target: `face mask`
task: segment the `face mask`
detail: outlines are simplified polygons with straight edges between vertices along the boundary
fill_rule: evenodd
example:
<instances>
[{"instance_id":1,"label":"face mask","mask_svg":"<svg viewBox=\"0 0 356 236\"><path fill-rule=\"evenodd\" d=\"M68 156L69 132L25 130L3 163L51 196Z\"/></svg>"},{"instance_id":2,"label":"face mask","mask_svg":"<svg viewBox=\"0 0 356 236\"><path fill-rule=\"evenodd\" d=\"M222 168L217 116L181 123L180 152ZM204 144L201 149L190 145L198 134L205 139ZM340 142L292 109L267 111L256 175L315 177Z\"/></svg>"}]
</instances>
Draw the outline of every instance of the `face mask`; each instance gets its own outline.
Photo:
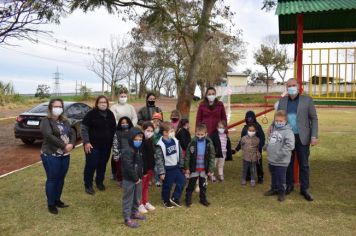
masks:
<instances>
[{"instance_id":1,"label":"face mask","mask_svg":"<svg viewBox=\"0 0 356 236\"><path fill-rule=\"evenodd\" d=\"M170 139L173 139L175 136L175 132L170 132L168 136L169 136Z\"/></svg>"},{"instance_id":2,"label":"face mask","mask_svg":"<svg viewBox=\"0 0 356 236\"><path fill-rule=\"evenodd\" d=\"M204 141L205 140L205 136L197 136L198 141Z\"/></svg>"},{"instance_id":3,"label":"face mask","mask_svg":"<svg viewBox=\"0 0 356 236\"><path fill-rule=\"evenodd\" d=\"M126 104L127 100L127 97L120 97L119 99L119 103L122 104Z\"/></svg>"},{"instance_id":4,"label":"face mask","mask_svg":"<svg viewBox=\"0 0 356 236\"><path fill-rule=\"evenodd\" d=\"M145 131L145 133L144 133L146 138L149 139L153 136L153 132L149 131Z\"/></svg>"},{"instance_id":5,"label":"face mask","mask_svg":"<svg viewBox=\"0 0 356 236\"><path fill-rule=\"evenodd\" d=\"M155 106L155 101L148 101L148 105L151 106Z\"/></svg>"},{"instance_id":6,"label":"face mask","mask_svg":"<svg viewBox=\"0 0 356 236\"><path fill-rule=\"evenodd\" d=\"M123 124L120 126L124 129L128 129L129 127L129 125L127 124Z\"/></svg>"},{"instance_id":7,"label":"face mask","mask_svg":"<svg viewBox=\"0 0 356 236\"><path fill-rule=\"evenodd\" d=\"M208 95L207 98L209 102L213 102L215 100L216 96L214 95Z\"/></svg>"},{"instance_id":8,"label":"face mask","mask_svg":"<svg viewBox=\"0 0 356 236\"><path fill-rule=\"evenodd\" d=\"M275 127L278 128L283 128L286 124L287 123L281 122L275 122Z\"/></svg>"},{"instance_id":9,"label":"face mask","mask_svg":"<svg viewBox=\"0 0 356 236\"><path fill-rule=\"evenodd\" d=\"M251 137L255 136L256 132L252 131L248 131L248 136Z\"/></svg>"},{"instance_id":10,"label":"face mask","mask_svg":"<svg viewBox=\"0 0 356 236\"><path fill-rule=\"evenodd\" d=\"M133 143L134 147L138 149L139 148L141 147L142 143L142 141L138 141L134 140Z\"/></svg>"},{"instance_id":11,"label":"face mask","mask_svg":"<svg viewBox=\"0 0 356 236\"><path fill-rule=\"evenodd\" d=\"M154 133L158 134L160 132L160 128L158 126L156 129L155 127Z\"/></svg>"},{"instance_id":12,"label":"face mask","mask_svg":"<svg viewBox=\"0 0 356 236\"><path fill-rule=\"evenodd\" d=\"M223 128L218 128L218 132L221 134L225 133L225 129Z\"/></svg>"},{"instance_id":13,"label":"face mask","mask_svg":"<svg viewBox=\"0 0 356 236\"><path fill-rule=\"evenodd\" d=\"M63 112L63 108L57 107L56 107L52 109L52 114L57 117L61 115Z\"/></svg>"},{"instance_id":14,"label":"face mask","mask_svg":"<svg viewBox=\"0 0 356 236\"><path fill-rule=\"evenodd\" d=\"M288 90L288 94L293 96L298 94L298 89L295 85L294 87L288 87L287 92Z\"/></svg>"},{"instance_id":15,"label":"face mask","mask_svg":"<svg viewBox=\"0 0 356 236\"><path fill-rule=\"evenodd\" d=\"M170 120L174 123L176 123L180 120L177 118L173 118Z\"/></svg>"},{"instance_id":16,"label":"face mask","mask_svg":"<svg viewBox=\"0 0 356 236\"><path fill-rule=\"evenodd\" d=\"M102 110L103 111L107 109L107 105L105 104L99 104L98 106L99 110Z\"/></svg>"}]
</instances>

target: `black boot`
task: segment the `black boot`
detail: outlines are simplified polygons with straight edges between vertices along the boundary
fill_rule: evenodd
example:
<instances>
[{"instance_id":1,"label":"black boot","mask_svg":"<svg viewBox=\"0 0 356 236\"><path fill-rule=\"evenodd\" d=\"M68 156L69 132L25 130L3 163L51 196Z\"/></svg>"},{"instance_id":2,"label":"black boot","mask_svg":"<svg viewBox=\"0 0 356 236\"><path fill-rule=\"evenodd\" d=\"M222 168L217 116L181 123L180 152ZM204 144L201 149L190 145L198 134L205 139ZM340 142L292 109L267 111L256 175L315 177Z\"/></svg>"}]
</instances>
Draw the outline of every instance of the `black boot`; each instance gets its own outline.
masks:
<instances>
[{"instance_id":1,"label":"black boot","mask_svg":"<svg viewBox=\"0 0 356 236\"><path fill-rule=\"evenodd\" d=\"M56 206L57 205L48 205L48 211L52 214L58 214L58 210Z\"/></svg>"},{"instance_id":2,"label":"black boot","mask_svg":"<svg viewBox=\"0 0 356 236\"><path fill-rule=\"evenodd\" d=\"M283 202L285 199L285 192L279 192L278 195L278 201Z\"/></svg>"},{"instance_id":3,"label":"black boot","mask_svg":"<svg viewBox=\"0 0 356 236\"><path fill-rule=\"evenodd\" d=\"M292 192L293 192L294 188L294 186L292 185L288 185L286 188L285 194L288 195Z\"/></svg>"},{"instance_id":4,"label":"black boot","mask_svg":"<svg viewBox=\"0 0 356 236\"><path fill-rule=\"evenodd\" d=\"M210 202L207 201L207 199L201 199L200 202L201 204L207 207L210 205Z\"/></svg>"},{"instance_id":5,"label":"black boot","mask_svg":"<svg viewBox=\"0 0 356 236\"><path fill-rule=\"evenodd\" d=\"M304 191L303 192L302 190L301 195L303 195L306 200L309 201L313 201L314 199L312 195L306 190Z\"/></svg>"},{"instance_id":6,"label":"black boot","mask_svg":"<svg viewBox=\"0 0 356 236\"><path fill-rule=\"evenodd\" d=\"M192 198L191 194L189 195L190 194L186 194L185 203L187 207L190 207L192 204Z\"/></svg>"},{"instance_id":7,"label":"black boot","mask_svg":"<svg viewBox=\"0 0 356 236\"><path fill-rule=\"evenodd\" d=\"M59 200L55 201L55 203L56 207L61 208L66 208L70 206L66 204L60 200Z\"/></svg>"},{"instance_id":8,"label":"black boot","mask_svg":"<svg viewBox=\"0 0 356 236\"><path fill-rule=\"evenodd\" d=\"M85 190L85 192L91 195L94 195L95 193L94 189L91 187L86 187Z\"/></svg>"},{"instance_id":9,"label":"black boot","mask_svg":"<svg viewBox=\"0 0 356 236\"><path fill-rule=\"evenodd\" d=\"M99 191L105 191L106 188L104 184L97 184L97 187Z\"/></svg>"}]
</instances>

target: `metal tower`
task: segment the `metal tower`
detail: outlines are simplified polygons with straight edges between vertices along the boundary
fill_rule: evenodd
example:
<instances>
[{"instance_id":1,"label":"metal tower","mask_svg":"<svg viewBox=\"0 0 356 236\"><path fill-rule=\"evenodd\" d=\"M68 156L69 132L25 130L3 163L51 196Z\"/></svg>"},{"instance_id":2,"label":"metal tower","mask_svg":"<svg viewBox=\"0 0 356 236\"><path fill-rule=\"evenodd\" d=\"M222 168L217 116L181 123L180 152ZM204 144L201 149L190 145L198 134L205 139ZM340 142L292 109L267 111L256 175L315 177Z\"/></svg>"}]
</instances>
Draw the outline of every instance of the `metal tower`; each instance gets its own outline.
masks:
<instances>
[{"instance_id":1,"label":"metal tower","mask_svg":"<svg viewBox=\"0 0 356 236\"><path fill-rule=\"evenodd\" d=\"M56 96L60 96L61 93L60 88L60 77L61 73L59 73L58 68L57 66L57 70L54 74L54 86L53 95Z\"/></svg>"}]
</instances>

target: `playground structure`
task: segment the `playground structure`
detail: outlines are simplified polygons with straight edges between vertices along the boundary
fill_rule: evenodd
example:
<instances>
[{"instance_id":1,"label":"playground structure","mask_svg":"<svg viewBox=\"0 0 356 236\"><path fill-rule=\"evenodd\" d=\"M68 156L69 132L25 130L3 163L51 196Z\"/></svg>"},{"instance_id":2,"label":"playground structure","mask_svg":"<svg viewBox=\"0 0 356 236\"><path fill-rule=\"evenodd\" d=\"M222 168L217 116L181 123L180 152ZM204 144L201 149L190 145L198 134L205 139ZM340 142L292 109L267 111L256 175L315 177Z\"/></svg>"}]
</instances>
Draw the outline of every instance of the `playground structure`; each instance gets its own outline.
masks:
<instances>
[{"instance_id":1,"label":"playground structure","mask_svg":"<svg viewBox=\"0 0 356 236\"><path fill-rule=\"evenodd\" d=\"M356 0L345 0L341 1L331 0L278 0L276 12L279 20L279 38L280 44L294 44L295 48L294 61L294 78L298 81L300 94L304 93L309 95L316 101L320 100L332 102L335 105L339 105L341 101L356 102L356 47L313 48L303 48L303 43L342 42L356 42ZM277 97L265 96L265 110L255 115L257 117L264 116L268 113L274 110L273 105L268 104L268 99ZM298 161L295 157L294 174L295 183L298 183ZM245 122L243 119L227 126L230 129ZM229 103L229 109L232 107Z\"/></svg>"}]
</instances>

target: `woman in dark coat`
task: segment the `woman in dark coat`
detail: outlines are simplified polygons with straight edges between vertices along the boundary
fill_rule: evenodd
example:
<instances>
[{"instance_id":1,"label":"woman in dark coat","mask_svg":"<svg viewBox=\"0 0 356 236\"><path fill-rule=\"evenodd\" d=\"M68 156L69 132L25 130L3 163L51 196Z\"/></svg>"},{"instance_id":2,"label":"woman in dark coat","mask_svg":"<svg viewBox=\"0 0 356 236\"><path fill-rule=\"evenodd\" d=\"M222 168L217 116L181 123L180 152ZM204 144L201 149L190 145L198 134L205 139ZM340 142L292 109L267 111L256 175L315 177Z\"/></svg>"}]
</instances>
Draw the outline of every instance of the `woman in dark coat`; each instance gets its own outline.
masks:
<instances>
[{"instance_id":1,"label":"woman in dark coat","mask_svg":"<svg viewBox=\"0 0 356 236\"><path fill-rule=\"evenodd\" d=\"M163 114L161 109L160 108L156 106L155 101L156 103L156 97L154 93L148 93L146 97L146 106L142 107L138 112L137 114L138 120L138 125L142 126L143 123L148 121L152 121L153 114L156 113L160 113L162 116L163 119Z\"/></svg>"},{"instance_id":2,"label":"woman in dark coat","mask_svg":"<svg viewBox=\"0 0 356 236\"><path fill-rule=\"evenodd\" d=\"M116 121L114 115L109 108L109 104L108 100L105 96L101 95L96 100L94 109L93 109L86 114L82 122L81 129L82 136L86 158L84 172L85 191L89 194L93 195L95 192L92 186L94 174L96 171L96 176L95 180L97 188L101 191L105 191L105 187L103 183L107 164L110 157L111 149L116 128Z\"/></svg>"},{"instance_id":3,"label":"woman in dark coat","mask_svg":"<svg viewBox=\"0 0 356 236\"><path fill-rule=\"evenodd\" d=\"M227 122L227 119L224 104L216 98L216 92L215 88L211 87L209 87L206 92L206 94L203 102L200 103L197 114L196 121L196 126L200 125L201 124L205 124L207 127L208 131L208 135L211 136L215 130L218 125L219 122L223 120L223 121Z\"/></svg>"}]
</instances>

